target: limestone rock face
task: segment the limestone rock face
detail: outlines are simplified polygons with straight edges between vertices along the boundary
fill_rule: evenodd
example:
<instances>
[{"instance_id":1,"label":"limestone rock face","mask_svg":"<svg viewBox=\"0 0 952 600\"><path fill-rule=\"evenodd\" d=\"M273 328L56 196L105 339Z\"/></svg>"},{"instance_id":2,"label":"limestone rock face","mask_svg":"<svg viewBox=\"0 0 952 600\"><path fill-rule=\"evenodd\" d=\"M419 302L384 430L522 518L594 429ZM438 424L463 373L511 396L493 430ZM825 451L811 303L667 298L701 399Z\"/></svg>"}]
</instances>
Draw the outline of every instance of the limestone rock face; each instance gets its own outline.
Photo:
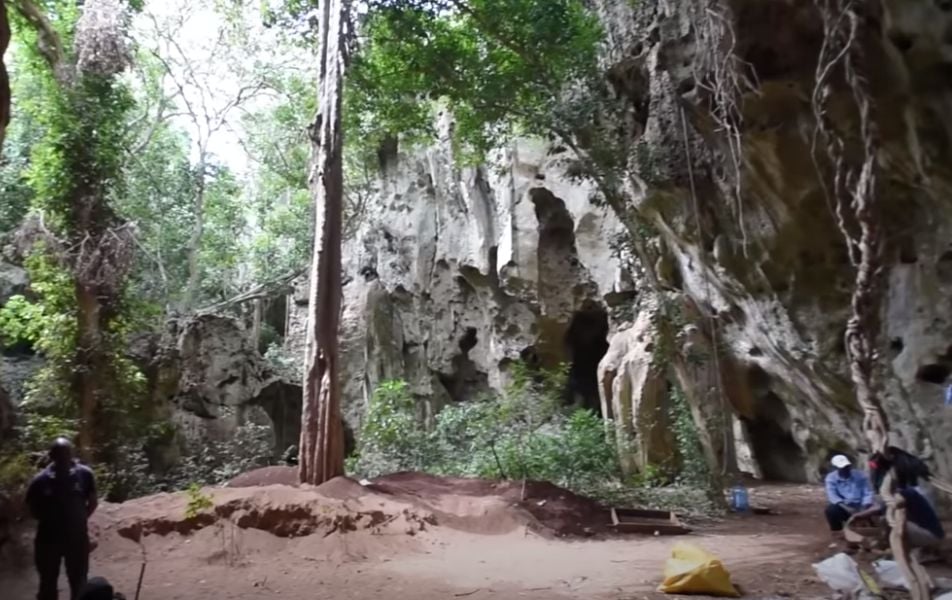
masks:
<instances>
[{"instance_id":1,"label":"limestone rock face","mask_svg":"<svg viewBox=\"0 0 952 600\"><path fill-rule=\"evenodd\" d=\"M842 340L854 274L827 195L830 183L823 149L813 158L814 126L811 98L822 31L814 3L803 1L730 2L723 14L737 36L737 56L755 72L758 86L740 98L740 200L722 185L732 164L724 142L708 127L710 99L695 83L712 48L691 37L698 23L693 2L640 3L633 13L618 12L619 1L598 3L617 46L605 59L623 81L650 81L650 86L625 91L633 102L648 106L642 140L666 169L662 183L632 190L632 198L659 233L661 255L676 266L675 288L697 310L696 326L714 335L721 354L718 394L726 397L765 476L794 479L813 478L830 449L862 449L861 418L851 392ZM930 457L941 473L952 471L952 441L948 426L952 413L942 405L942 391L950 372L949 341L952 310L947 269L952 208L947 195L951 179L950 79L935 74L952 66L948 43L952 15L938 3L884 2L881 16L882 38L869 41L870 72L881 137L879 207L887 238L885 253L889 285L884 310L882 355L886 358L884 400L898 444ZM837 126L847 131L858 129L848 90L835 89L831 105ZM693 173L683 168L690 155ZM634 28L642 36L624 36Z\"/></svg>"},{"instance_id":2,"label":"limestone rock face","mask_svg":"<svg viewBox=\"0 0 952 600\"><path fill-rule=\"evenodd\" d=\"M580 397L596 409L599 404L595 375L596 363L607 347L608 310L630 301L634 294L632 278L613 256L612 241L622 230L617 218L590 203L591 186L569 182L561 166L565 150L527 139L498 157L498 168L459 169L454 166L447 141L423 153L395 156L355 235L346 243L342 347L344 410L348 423L356 428L367 400L381 380L403 378L429 414L451 401L463 401L506 385L508 365L516 359L551 367L571 358L573 338L580 363L590 363L584 373L573 374ZM289 350L299 352L303 346L306 297L303 283L291 304Z\"/></svg>"},{"instance_id":3,"label":"limestone rock face","mask_svg":"<svg viewBox=\"0 0 952 600\"><path fill-rule=\"evenodd\" d=\"M207 315L185 321L179 331L176 348L180 363L178 384L176 388L176 400L184 408L202 417L211 418L217 417L223 408L241 406L259 395L264 388L277 379L261 358L244 329L232 319L220 316Z\"/></svg>"},{"instance_id":4,"label":"limestone rock face","mask_svg":"<svg viewBox=\"0 0 952 600\"><path fill-rule=\"evenodd\" d=\"M646 310L640 313L634 324L612 336L608 350L598 367L598 377L602 414L614 420L618 433L617 439L621 445L623 468L631 473L650 465L668 464L677 452L666 410L668 390L664 372L656 363L655 345L660 342L652 322L654 312Z\"/></svg>"},{"instance_id":5,"label":"limestone rock face","mask_svg":"<svg viewBox=\"0 0 952 600\"><path fill-rule=\"evenodd\" d=\"M19 266L0 261L0 306L4 305L12 296L26 293L29 285L29 278L26 270Z\"/></svg>"},{"instance_id":6,"label":"limestone rock face","mask_svg":"<svg viewBox=\"0 0 952 600\"><path fill-rule=\"evenodd\" d=\"M283 381L256 349L247 330L236 319L217 315L205 315L173 323L160 339L145 335L132 346L149 379L153 405L180 426L187 438L223 441L233 436L238 426L247 421L270 426L273 432L275 456L279 456L289 445L297 443L300 430L301 402L301 387L295 382Z\"/></svg>"},{"instance_id":7,"label":"limestone rock face","mask_svg":"<svg viewBox=\"0 0 952 600\"><path fill-rule=\"evenodd\" d=\"M382 379L403 377L428 411L504 386L508 364L517 359L545 366L568 360L573 366L571 393L620 421L618 426L633 436L630 462L635 468L671 451L643 415L665 402L669 382L684 389L711 461L734 464L772 479L815 480L830 450L862 450L861 415L852 394L843 342L854 273L827 197L830 175L822 149L815 159L812 96L822 29L814 2L807 0L740 0L723 4L725 21L736 35L736 57L753 71L757 85L737 98L741 153L733 157L711 115L712 98L700 83L715 47L698 37L699 2L596 0L608 37L603 66L635 116L627 134L642 150L630 159L628 197L643 222L652 264L636 267L624 247L625 238L640 225L592 202L594 185L566 176L567 151L557 144L521 139L478 170L456 168L445 140L426 151L389 156L376 196L346 247L342 342L346 418L355 427L371 392ZM877 21L883 35L870 41L869 60L881 138L879 204L886 233L887 290L882 335L886 370L883 397L898 444L928 457L939 473L952 477L952 412L941 400L952 369L952 192L952 15L945 3L885 1ZM847 90L835 90L831 105L838 128L857 129ZM306 296L299 293L292 304L290 345L300 345ZM666 332L647 313L664 316L671 327ZM662 289L655 288L640 269L649 269Z\"/></svg>"}]
</instances>

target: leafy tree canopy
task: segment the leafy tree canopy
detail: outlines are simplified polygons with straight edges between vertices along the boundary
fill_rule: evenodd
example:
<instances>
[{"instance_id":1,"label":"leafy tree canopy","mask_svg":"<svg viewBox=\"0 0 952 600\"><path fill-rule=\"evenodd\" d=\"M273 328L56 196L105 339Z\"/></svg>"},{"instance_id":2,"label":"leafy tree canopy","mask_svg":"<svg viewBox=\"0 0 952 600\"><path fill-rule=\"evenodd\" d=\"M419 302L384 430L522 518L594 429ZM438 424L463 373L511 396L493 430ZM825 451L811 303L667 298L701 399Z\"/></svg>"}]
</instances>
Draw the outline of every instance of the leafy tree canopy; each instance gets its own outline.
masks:
<instances>
[{"instance_id":1,"label":"leafy tree canopy","mask_svg":"<svg viewBox=\"0 0 952 600\"><path fill-rule=\"evenodd\" d=\"M596 71L597 48L603 35L596 19L578 0L382 0L370 2L360 32L360 47L348 72L345 113L347 135L351 138L379 143L385 136L399 134L409 138L433 135L434 109L444 100L456 120L455 139L469 158L478 158L516 132L535 135L552 133L554 117L569 85Z\"/></svg>"}]
</instances>

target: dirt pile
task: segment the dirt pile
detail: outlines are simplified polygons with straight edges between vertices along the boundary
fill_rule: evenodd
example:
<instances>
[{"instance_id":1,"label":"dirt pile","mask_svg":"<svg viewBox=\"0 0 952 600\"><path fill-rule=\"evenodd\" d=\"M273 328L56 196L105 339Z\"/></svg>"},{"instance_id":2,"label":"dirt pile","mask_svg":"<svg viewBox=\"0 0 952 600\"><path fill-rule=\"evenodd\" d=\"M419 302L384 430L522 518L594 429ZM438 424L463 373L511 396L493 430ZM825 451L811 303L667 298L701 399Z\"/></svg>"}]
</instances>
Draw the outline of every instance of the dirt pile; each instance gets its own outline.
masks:
<instances>
[{"instance_id":1,"label":"dirt pile","mask_svg":"<svg viewBox=\"0 0 952 600\"><path fill-rule=\"evenodd\" d=\"M405 504L434 516L440 525L472 533L499 534L525 527L542 535L567 536L587 536L605 532L610 522L609 510L594 501L547 482L500 481L468 478L440 477L420 473L404 472L376 478L364 487L346 478L336 479L316 488L322 495L333 498L355 500L376 495L379 501ZM226 484L233 488L269 486L274 484L297 485L297 470L290 467L268 467L242 474Z\"/></svg>"},{"instance_id":2,"label":"dirt pile","mask_svg":"<svg viewBox=\"0 0 952 600\"><path fill-rule=\"evenodd\" d=\"M96 523L103 534L114 532L121 537L138 542L146 535L189 534L227 520L242 529L259 529L280 537L325 536L362 530L379 533L382 529L413 534L437 522L432 515L420 511L411 505L390 499L384 501L366 493L358 483L343 477L319 487L294 487L279 485L250 488L223 488L202 490L212 504L211 508L189 511L190 493L161 494L127 502L119 505L107 504L96 514Z\"/></svg>"},{"instance_id":3,"label":"dirt pile","mask_svg":"<svg viewBox=\"0 0 952 600\"><path fill-rule=\"evenodd\" d=\"M370 483L372 489L415 504L446 518L447 524L474 533L501 533L499 523L491 522L487 513L484 519L466 508L484 508L497 510L500 518L517 526L524 525L538 533L560 536L586 536L606 532L610 523L610 511L593 500L547 482L528 482L438 477L420 473L406 472L377 478Z\"/></svg>"},{"instance_id":4,"label":"dirt pile","mask_svg":"<svg viewBox=\"0 0 952 600\"><path fill-rule=\"evenodd\" d=\"M257 487L271 485L285 485L293 487L297 487L299 484L297 468L293 467L279 466L270 466L257 469L241 474L227 482L226 487Z\"/></svg>"},{"instance_id":5,"label":"dirt pile","mask_svg":"<svg viewBox=\"0 0 952 600\"><path fill-rule=\"evenodd\" d=\"M283 538L339 534L359 531L416 534L436 525L470 533L495 535L521 530L532 531L543 536L588 536L605 532L610 521L608 511L597 503L551 484L539 482L515 482L457 478L444 478L418 473L402 473L385 476L363 484L342 476L317 487L295 484L296 470L288 467L270 467L240 475L223 488L207 488L201 492L212 502L209 508L190 509L190 503L196 500L188 493L161 494L114 505L106 504L97 515L96 521L103 535L113 534L137 542L147 535L190 534L219 523L229 522L242 529L258 529Z\"/></svg>"}]
</instances>

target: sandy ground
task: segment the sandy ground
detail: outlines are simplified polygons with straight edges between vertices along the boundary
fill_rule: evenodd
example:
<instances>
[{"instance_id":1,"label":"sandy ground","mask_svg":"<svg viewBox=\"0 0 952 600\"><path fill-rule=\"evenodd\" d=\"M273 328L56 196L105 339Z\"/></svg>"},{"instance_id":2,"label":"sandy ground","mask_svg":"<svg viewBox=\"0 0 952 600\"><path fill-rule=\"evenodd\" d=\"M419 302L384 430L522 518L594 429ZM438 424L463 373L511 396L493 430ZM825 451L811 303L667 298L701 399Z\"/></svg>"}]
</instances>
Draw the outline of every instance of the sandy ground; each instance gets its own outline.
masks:
<instances>
[{"instance_id":1,"label":"sandy ground","mask_svg":"<svg viewBox=\"0 0 952 600\"><path fill-rule=\"evenodd\" d=\"M144 549L147 563L141 596L142 600L260 598L311 599L415 598L421 600L452 599L654 599L665 560L676 540L689 540L719 555L748 598L784 597L802 599L829 597L827 590L816 579L810 565L831 553L822 518L822 491L810 486L768 486L751 489L752 504L772 508L777 515L734 517L717 523L695 524L696 530L688 537L623 536L557 537L575 500L562 496L546 499L546 506L558 505L549 514L533 515L509 502L510 488L470 489L468 494L450 494L427 483L423 492L413 492L416 482L396 481L387 493L368 493L350 481L330 491L273 486L253 489L215 490L216 511L229 517L184 524L184 495L165 495L105 508L96 517L99 544L92 556L92 574L105 576L130 598L134 596ZM0 597L11 600L32 599L36 584L27 551L20 555L20 564L0 571ZM144 533L142 547L129 539ZM536 497L528 499L530 506L542 502Z\"/></svg>"}]
</instances>

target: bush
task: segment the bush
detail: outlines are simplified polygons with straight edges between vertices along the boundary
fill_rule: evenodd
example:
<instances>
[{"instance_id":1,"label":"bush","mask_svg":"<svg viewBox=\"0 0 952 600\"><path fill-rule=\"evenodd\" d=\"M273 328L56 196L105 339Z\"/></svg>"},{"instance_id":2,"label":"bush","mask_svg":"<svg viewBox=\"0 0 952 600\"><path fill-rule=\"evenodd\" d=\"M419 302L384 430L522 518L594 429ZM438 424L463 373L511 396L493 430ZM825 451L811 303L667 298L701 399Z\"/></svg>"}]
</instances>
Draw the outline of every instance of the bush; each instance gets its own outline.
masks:
<instances>
[{"instance_id":1,"label":"bush","mask_svg":"<svg viewBox=\"0 0 952 600\"><path fill-rule=\"evenodd\" d=\"M271 464L273 451L271 430L267 426L247 423L238 427L233 438L223 442L211 441L195 442L188 444L184 458L178 467L165 478L166 485L174 489L183 489L193 483L208 486L222 484L242 473Z\"/></svg>"},{"instance_id":2,"label":"bush","mask_svg":"<svg viewBox=\"0 0 952 600\"><path fill-rule=\"evenodd\" d=\"M349 461L350 470L369 477L404 470L423 471L442 475L510 479L546 480L582 493L595 493L607 482L620 482L620 469L611 425L589 410L569 411L561 406L561 393L564 388L564 369L536 374L517 367L510 387L500 396L447 406L436 415L432 429L427 431L417 413L416 404L404 382L392 381L381 384L375 392L362 427L357 455Z\"/></svg>"}]
</instances>

